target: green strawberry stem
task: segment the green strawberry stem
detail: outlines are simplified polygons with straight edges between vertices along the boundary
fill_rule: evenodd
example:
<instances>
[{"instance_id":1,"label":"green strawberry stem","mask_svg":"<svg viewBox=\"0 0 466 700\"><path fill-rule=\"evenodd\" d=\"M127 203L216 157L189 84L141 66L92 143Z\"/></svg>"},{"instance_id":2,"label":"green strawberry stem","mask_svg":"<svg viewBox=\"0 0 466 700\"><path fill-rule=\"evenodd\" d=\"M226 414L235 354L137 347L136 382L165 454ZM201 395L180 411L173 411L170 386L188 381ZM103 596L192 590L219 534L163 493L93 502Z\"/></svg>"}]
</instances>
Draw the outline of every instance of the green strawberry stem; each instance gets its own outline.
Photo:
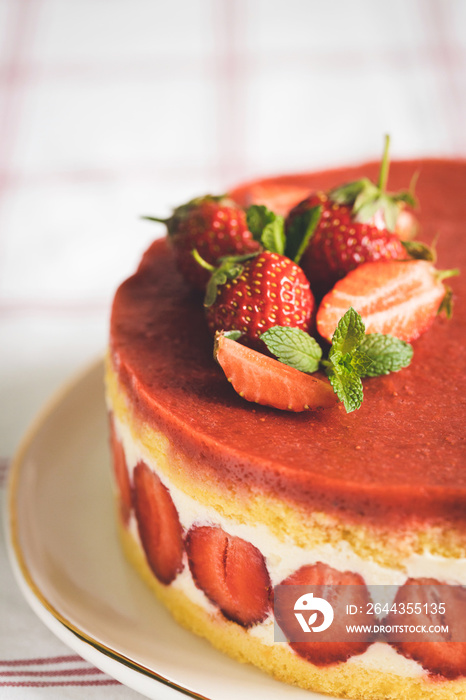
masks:
<instances>
[{"instance_id":1,"label":"green strawberry stem","mask_svg":"<svg viewBox=\"0 0 466 700\"><path fill-rule=\"evenodd\" d=\"M377 185L366 177L330 190L329 195L330 199L337 204L350 207L353 219L360 223L371 222L377 211L381 210L385 219L386 228L391 232L395 231L398 215L401 209L407 205L415 207L417 203L414 193L414 188L416 177L413 177L409 191L400 191L392 194L386 191L390 163L389 158L390 136L386 135L383 155L380 167Z\"/></svg>"},{"instance_id":2,"label":"green strawberry stem","mask_svg":"<svg viewBox=\"0 0 466 700\"><path fill-rule=\"evenodd\" d=\"M440 281L442 281L447 278L457 276L460 274L460 270L457 268L453 269L447 270L436 270L435 272L436 278Z\"/></svg>"},{"instance_id":3,"label":"green strawberry stem","mask_svg":"<svg viewBox=\"0 0 466 700\"><path fill-rule=\"evenodd\" d=\"M167 225L171 218L171 217L164 219L146 215L141 217L144 220L161 223Z\"/></svg>"},{"instance_id":4,"label":"green strawberry stem","mask_svg":"<svg viewBox=\"0 0 466 700\"><path fill-rule=\"evenodd\" d=\"M210 272L212 272L216 269L215 266L209 263L205 260L202 257L197 250L198 249L193 249L191 252L193 257L199 265Z\"/></svg>"},{"instance_id":5,"label":"green strawberry stem","mask_svg":"<svg viewBox=\"0 0 466 700\"><path fill-rule=\"evenodd\" d=\"M389 156L390 138L388 134L385 137L385 142L383 155L380 168L378 181L377 185L381 193L385 192L388 179L389 167Z\"/></svg>"}]
</instances>

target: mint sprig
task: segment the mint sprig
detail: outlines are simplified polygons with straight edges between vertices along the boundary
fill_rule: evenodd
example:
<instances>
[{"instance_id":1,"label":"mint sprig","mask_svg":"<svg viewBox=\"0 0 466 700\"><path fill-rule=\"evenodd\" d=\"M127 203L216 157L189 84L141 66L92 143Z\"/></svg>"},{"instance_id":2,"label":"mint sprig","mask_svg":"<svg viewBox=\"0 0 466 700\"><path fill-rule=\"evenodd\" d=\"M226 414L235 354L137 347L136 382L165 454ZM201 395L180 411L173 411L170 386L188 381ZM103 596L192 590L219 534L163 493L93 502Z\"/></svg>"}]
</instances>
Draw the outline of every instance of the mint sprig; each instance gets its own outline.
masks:
<instances>
[{"instance_id":1,"label":"mint sprig","mask_svg":"<svg viewBox=\"0 0 466 700\"><path fill-rule=\"evenodd\" d=\"M320 368L324 370L335 392L348 413L360 408L363 400L363 389L362 378L379 376L398 371L410 364L413 354L411 345L393 336L379 333L366 334L364 324L360 314L351 307L341 318L333 334L331 347L327 359L322 358L322 350L316 340L300 329L288 327L274 326L260 336L271 353L280 361L304 373L313 373Z\"/></svg>"},{"instance_id":2,"label":"mint sprig","mask_svg":"<svg viewBox=\"0 0 466 700\"><path fill-rule=\"evenodd\" d=\"M314 338L302 330L297 328L292 327L274 326L262 334L261 338L265 343L270 351L276 356L279 361L306 373L312 373L318 370L322 354L322 349Z\"/></svg>"},{"instance_id":3,"label":"mint sprig","mask_svg":"<svg viewBox=\"0 0 466 700\"><path fill-rule=\"evenodd\" d=\"M285 250L285 243L284 218L276 214L263 205L251 205L246 212L246 217L249 231L252 233L254 239L261 243L264 247L268 251L283 255Z\"/></svg>"}]
</instances>

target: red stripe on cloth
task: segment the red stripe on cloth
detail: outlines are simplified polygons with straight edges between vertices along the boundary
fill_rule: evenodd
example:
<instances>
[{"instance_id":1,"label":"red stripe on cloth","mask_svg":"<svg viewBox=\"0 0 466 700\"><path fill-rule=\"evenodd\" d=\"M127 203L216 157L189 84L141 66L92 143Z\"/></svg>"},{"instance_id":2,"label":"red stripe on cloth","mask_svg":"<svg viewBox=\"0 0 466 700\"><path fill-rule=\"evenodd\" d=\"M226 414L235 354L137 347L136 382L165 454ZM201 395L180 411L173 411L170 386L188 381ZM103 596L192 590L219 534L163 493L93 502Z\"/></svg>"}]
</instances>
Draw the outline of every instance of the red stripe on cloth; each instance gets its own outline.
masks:
<instances>
[{"instance_id":1,"label":"red stripe on cloth","mask_svg":"<svg viewBox=\"0 0 466 700\"><path fill-rule=\"evenodd\" d=\"M10 464L10 459L6 457L0 457L0 488L3 487L4 483L5 483L9 468Z\"/></svg>"},{"instance_id":2,"label":"red stripe on cloth","mask_svg":"<svg viewBox=\"0 0 466 700\"><path fill-rule=\"evenodd\" d=\"M76 686L80 687L87 686L99 686L120 685L119 681L109 678L108 679L84 681L52 681L48 682L36 681L25 682L18 681L6 682L0 681L0 687L51 687Z\"/></svg>"},{"instance_id":3,"label":"red stripe on cloth","mask_svg":"<svg viewBox=\"0 0 466 700\"><path fill-rule=\"evenodd\" d=\"M0 194L4 186L4 181L8 179L8 171L14 147L16 133L20 121L21 103L20 97L21 87L24 81L24 73L28 71L25 58L31 42L31 38L39 0L17 0L16 4L12 2L9 19L9 30L4 34L10 39L3 57L5 67L4 72L5 87L4 94L4 106L1 114L0 125L0 159L3 169L0 180Z\"/></svg>"},{"instance_id":4,"label":"red stripe on cloth","mask_svg":"<svg viewBox=\"0 0 466 700\"><path fill-rule=\"evenodd\" d=\"M18 129L20 121L24 82L24 75L27 70L27 63L25 58L29 49L37 11L40 5L40 0L19 0L9 4L10 12L8 19L8 25L5 35L9 40L3 44L6 48L0 57L4 65L5 79L3 94L3 105L0 115L0 162L2 166L0 173L0 216L4 191L8 184ZM4 260L6 257L0 248L0 260Z\"/></svg>"},{"instance_id":5,"label":"red stripe on cloth","mask_svg":"<svg viewBox=\"0 0 466 700\"><path fill-rule=\"evenodd\" d=\"M110 85L114 84L121 86L127 81L131 84L136 80L167 81L167 64L169 64L170 81L186 77L188 71L193 80L200 74L205 74L208 68L207 77L211 79L215 69L213 63L206 64L204 59L191 55L188 64L184 56L176 56L170 51L154 58L140 59L135 58L115 59L109 60L104 56L105 62L92 62L85 57L78 64L71 61L59 63L41 62L40 58L29 64L27 72L23 71L18 77L18 81L25 84L62 83L73 79L80 80L85 79L87 84L94 84L104 82ZM0 65L0 86L7 84L9 73L5 67Z\"/></svg>"},{"instance_id":6,"label":"red stripe on cloth","mask_svg":"<svg viewBox=\"0 0 466 700\"><path fill-rule=\"evenodd\" d=\"M210 176L217 171L209 163L201 164L174 163L167 160L166 162L158 161L156 165L149 164L136 161L125 161L110 169L96 165L92 167L84 168L77 167L69 170L62 170L43 172L26 172L12 171L8 173L8 180L4 186L10 189L25 187L39 187L44 189L50 186L69 184L80 184L117 182L122 179L136 179L151 183L158 182L165 184L169 182L179 182L181 177L187 180L198 179L204 175ZM2 176L2 165L0 161L0 176Z\"/></svg>"},{"instance_id":7,"label":"red stripe on cloth","mask_svg":"<svg viewBox=\"0 0 466 700\"><path fill-rule=\"evenodd\" d=\"M10 666L14 667L17 666L40 665L62 663L81 662L85 661L78 655L63 655L65 656L47 657L42 657L22 659L0 660L0 666Z\"/></svg>"},{"instance_id":8,"label":"red stripe on cloth","mask_svg":"<svg viewBox=\"0 0 466 700\"><path fill-rule=\"evenodd\" d=\"M26 670L4 671L0 672L0 677L13 677L26 676L30 677L63 676L74 676L95 675L104 674L101 670L95 667L89 667L87 668L71 668L50 670L32 671Z\"/></svg>"}]
</instances>

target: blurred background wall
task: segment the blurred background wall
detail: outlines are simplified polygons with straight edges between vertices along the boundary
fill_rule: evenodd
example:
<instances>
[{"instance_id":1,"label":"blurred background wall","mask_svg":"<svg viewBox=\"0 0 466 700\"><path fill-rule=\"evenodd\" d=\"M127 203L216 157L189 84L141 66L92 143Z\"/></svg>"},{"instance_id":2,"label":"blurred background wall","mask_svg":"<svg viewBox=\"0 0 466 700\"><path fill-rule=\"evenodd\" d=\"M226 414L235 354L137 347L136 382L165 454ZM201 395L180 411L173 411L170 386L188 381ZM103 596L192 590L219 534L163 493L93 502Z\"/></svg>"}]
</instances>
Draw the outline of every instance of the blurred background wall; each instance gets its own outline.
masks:
<instances>
[{"instance_id":1,"label":"blurred background wall","mask_svg":"<svg viewBox=\"0 0 466 700\"><path fill-rule=\"evenodd\" d=\"M226 190L232 183L258 175L315 168L379 158L386 131L392 135L392 156L466 156L466 0L131 0L0 0L0 392L1 396L0 451L3 468L27 425L46 397L73 371L105 351L110 303L116 285L134 269L142 251L164 229L139 220L141 214L167 215L172 207L195 195Z\"/></svg>"}]
</instances>

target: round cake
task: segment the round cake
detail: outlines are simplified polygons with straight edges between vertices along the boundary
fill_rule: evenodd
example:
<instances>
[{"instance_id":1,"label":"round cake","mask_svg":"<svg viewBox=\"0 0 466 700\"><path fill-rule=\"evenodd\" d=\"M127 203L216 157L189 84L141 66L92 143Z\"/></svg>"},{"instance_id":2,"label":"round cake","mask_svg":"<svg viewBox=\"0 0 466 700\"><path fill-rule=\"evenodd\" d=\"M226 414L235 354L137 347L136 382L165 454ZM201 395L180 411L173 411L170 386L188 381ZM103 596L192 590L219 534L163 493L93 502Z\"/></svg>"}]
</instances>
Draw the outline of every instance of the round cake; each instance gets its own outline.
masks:
<instances>
[{"instance_id":1,"label":"round cake","mask_svg":"<svg viewBox=\"0 0 466 700\"><path fill-rule=\"evenodd\" d=\"M213 341L207 326L201 292L194 292L179 273L168 239L157 239L146 252L136 273L121 285L114 298L106 370L107 399L121 538L127 556L178 621L237 660L254 664L283 681L336 696L362 699L435 698L466 698L466 641L387 642L373 636L358 641L312 642L275 641L274 588L280 584L357 585L363 600L369 587L383 584L395 587L400 601L414 583L450 585L462 597L466 583L466 485L464 427L466 393L464 273L452 281L455 306L452 320L439 315L428 330L413 342L413 362L401 371L363 380L364 400L359 410L347 413L340 402L328 408L293 413L245 401L231 386L213 356ZM466 270L464 241L466 162L422 159L391 164L390 187L397 190L418 173L419 222L423 241L435 244L438 266ZM376 178L378 164L255 181L229 193L242 207L261 202L284 213L309 193L365 177Z\"/></svg>"}]
</instances>

